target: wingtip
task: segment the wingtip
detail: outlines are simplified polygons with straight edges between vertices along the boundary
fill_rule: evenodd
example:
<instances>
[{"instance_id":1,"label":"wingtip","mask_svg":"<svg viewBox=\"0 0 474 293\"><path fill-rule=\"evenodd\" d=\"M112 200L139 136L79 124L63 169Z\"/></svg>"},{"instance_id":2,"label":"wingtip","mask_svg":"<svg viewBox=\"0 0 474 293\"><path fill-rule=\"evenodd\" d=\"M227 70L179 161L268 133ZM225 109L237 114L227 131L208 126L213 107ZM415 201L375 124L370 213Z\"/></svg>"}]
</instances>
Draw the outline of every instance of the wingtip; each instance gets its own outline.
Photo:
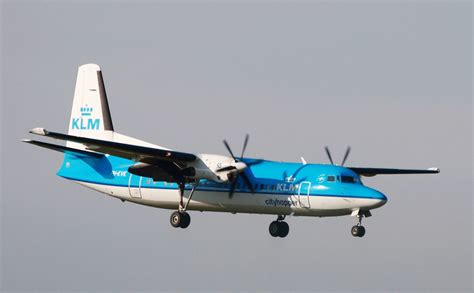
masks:
<instances>
[{"instance_id":1,"label":"wingtip","mask_svg":"<svg viewBox=\"0 0 474 293\"><path fill-rule=\"evenodd\" d=\"M46 129L39 127L35 128L34 128L29 131L29 133L39 135L45 136L46 135L48 131Z\"/></svg>"},{"instance_id":2,"label":"wingtip","mask_svg":"<svg viewBox=\"0 0 474 293\"><path fill-rule=\"evenodd\" d=\"M436 173L440 173L440 169L435 167L431 167L433 168L429 168L428 170L436 172Z\"/></svg>"},{"instance_id":3,"label":"wingtip","mask_svg":"<svg viewBox=\"0 0 474 293\"><path fill-rule=\"evenodd\" d=\"M30 139L22 139L21 142L30 143L33 141Z\"/></svg>"}]
</instances>

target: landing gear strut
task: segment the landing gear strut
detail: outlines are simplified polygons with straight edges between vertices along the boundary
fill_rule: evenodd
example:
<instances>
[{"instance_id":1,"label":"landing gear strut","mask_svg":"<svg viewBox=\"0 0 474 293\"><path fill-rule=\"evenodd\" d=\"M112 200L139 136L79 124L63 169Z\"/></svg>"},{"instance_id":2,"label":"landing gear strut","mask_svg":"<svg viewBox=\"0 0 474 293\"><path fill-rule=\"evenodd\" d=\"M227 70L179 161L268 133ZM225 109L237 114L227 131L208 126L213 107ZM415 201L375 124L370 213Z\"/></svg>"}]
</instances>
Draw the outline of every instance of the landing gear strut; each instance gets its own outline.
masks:
<instances>
[{"instance_id":1,"label":"landing gear strut","mask_svg":"<svg viewBox=\"0 0 474 293\"><path fill-rule=\"evenodd\" d=\"M180 227L181 228L187 228L190 224L191 220L190 216L186 211L190 201L191 201L194 192L199 183L199 181L191 185L193 186L188 198L185 204L184 203L184 190L185 184L183 183L178 183L180 196L178 211L176 211L171 214L170 221L171 225L176 228Z\"/></svg>"},{"instance_id":2,"label":"landing gear strut","mask_svg":"<svg viewBox=\"0 0 474 293\"><path fill-rule=\"evenodd\" d=\"M271 236L275 237L279 237L283 238L287 236L289 232L289 225L284 221L285 217L284 215L279 215L276 221L271 222L269 229Z\"/></svg>"},{"instance_id":3,"label":"landing gear strut","mask_svg":"<svg viewBox=\"0 0 474 293\"><path fill-rule=\"evenodd\" d=\"M351 228L351 232L352 236L357 237L363 237L365 234L365 227L361 225L362 219L364 215L362 214L358 214L357 216L358 220L358 224L354 226Z\"/></svg>"}]
</instances>

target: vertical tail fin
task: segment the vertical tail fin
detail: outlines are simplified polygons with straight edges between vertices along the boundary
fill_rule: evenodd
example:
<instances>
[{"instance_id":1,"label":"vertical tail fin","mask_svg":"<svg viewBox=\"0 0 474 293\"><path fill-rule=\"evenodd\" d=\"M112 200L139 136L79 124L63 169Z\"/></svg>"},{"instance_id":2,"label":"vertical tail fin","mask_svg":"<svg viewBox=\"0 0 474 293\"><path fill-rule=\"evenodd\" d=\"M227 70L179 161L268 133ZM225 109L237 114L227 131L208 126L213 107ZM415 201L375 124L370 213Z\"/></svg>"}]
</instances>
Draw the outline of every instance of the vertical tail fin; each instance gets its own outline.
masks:
<instances>
[{"instance_id":1,"label":"vertical tail fin","mask_svg":"<svg viewBox=\"0 0 474 293\"><path fill-rule=\"evenodd\" d=\"M114 137L114 130L106 93L101 70L99 66L95 64L86 64L79 67L77 77L73 103L70 120L68 134L76 136L85 136L100 139L109 140L113 141ZM66 146L81 149L85 149L82 144L71 142L67 142Z\"/></svg>"}]
</instances>

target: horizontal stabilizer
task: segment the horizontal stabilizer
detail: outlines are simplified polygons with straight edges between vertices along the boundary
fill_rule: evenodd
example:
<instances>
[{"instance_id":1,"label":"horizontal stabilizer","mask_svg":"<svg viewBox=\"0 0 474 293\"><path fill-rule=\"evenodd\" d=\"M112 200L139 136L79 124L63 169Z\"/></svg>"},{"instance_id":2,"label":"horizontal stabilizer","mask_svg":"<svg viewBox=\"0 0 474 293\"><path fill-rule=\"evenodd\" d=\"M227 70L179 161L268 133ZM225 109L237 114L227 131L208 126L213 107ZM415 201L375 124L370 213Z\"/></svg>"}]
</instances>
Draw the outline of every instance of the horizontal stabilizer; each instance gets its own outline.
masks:
<instances>
[{"instance_id":1,"label":"horizontal stabilizer","mask_svg":"<svg viewBox=\"0 0 474 293\"><path fill-rule=\"evenodd\" d=\"M368 168L352 167L348 167L348 169L350 169L356 173L360 175L370 177L370 176L381 175L387 175L408 174L435 174L440 172L441 171L437 168L421 169L401 169L379 168Z\"/></svg>"},{"instance_id":2,"label":"horizontal stabilizer","mask_svg":"<svg viewBox=\"0 0 474 293\"><path fill-rule=\"evenodd\" d=\"M158 161L164 161L182 163L196 160L196 156L192 154L179 152L168 150L116 142L85 137L81 137L52 132L42 128L35 128L29 132L31 133L49 137L56 139L80 143L86 146L87 149L101 153L108 154L133 160L152 164Z\"/></svg>"},{"instance_id":3,"label":"horizontal stabilizer","mask_svg":"<svg viewBox=\"0 0 474 293\"><path fill-rule=\"evenodd\" d=\"M104 155L99 153L95 153L93 152L76 149L65 146L52 144L34 140L24 139L23 142L35 145L49 149L61 152L78 156L86 156L91 157L100 158L104 157Z\"/></svg>"}]
</instances>

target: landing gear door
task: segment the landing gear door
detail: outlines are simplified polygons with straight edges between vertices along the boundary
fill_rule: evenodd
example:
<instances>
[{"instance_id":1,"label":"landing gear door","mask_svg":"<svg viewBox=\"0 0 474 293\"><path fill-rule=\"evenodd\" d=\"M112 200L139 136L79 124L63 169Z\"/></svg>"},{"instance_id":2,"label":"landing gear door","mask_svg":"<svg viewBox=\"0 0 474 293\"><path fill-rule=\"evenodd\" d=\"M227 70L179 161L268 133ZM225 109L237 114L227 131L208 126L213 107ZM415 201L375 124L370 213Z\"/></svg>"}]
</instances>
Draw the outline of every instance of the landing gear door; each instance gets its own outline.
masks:
<instances>
[{"instance_id":1,"label":"landing gear door","mask_svg":"<svg viewBox=\"0 0 474 293\"><path fill-rule=\"evenodd\" d=\"M298 201L300 205L300 207L305 208L310 208L310 197L309 197L311 186L311 182L305 181L304 181L300 183L298 189Z\"/></svg>"},{"instance_id":2,"label":"landing gear door","mask_svg":"<svg viewBox=\"0 0 474 293\"><path fill-rule=\"evenodd\" d=\"M132 198L141 198L141 185L142 177L131 174L130 175L128 185L129 189L129 193Z\"/></svg>"}]
</instances>

